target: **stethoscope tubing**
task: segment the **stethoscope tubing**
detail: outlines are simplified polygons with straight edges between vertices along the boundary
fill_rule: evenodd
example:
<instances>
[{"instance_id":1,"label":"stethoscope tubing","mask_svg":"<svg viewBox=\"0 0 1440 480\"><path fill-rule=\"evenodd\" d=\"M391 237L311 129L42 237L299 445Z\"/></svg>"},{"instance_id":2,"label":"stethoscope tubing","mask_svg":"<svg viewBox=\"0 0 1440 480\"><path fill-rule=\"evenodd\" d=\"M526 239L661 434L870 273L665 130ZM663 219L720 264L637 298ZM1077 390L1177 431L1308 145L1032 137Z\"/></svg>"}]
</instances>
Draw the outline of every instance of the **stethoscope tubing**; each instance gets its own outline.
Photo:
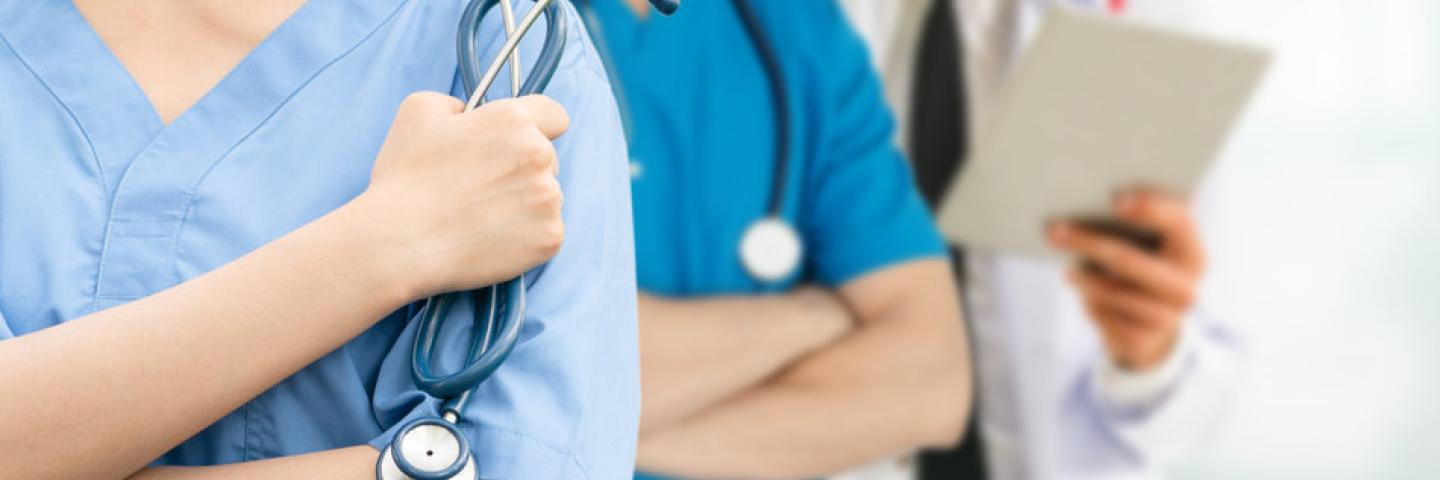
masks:
<instances>
[{"instance_id":1,"label":"stethoscope tubing","mask_svg":"<svg viewBox=\"0 0 1440 480\"><path fill-rule=\"evenodd\" d=\"M462 475L473 463L473 453L458 428L464 406L480 383L494 373L513 350L518 341L526 310L526 289L523 275L500 284L468 292L473 300L472 325L473 334L464 366L452 374L436 374L432 366L443 323L465 292L454 292L430 297L422 304L412 355L412 379L420 390L442 401L440 418L429 418L413 421L401 429L376 464L376 479L385 478L387 461L392 461L399 475L420 480L440 480ZM562 59L569 30L562 0L538 0L518 25L514 25L513 9L508 0L471 0L462 12L457 37L457 52L461 82L468 97L465 110L470 111L483 104L487 93L507 62L511 65L511 96L538 94L548 86ZM418 427L440 427L457 442L459 456L444 468L431 471L416 466L404 453L405 441ZM493 62L483 72L479 68L479 32L484 16L498 4L502 7L506 39ZM532 71L521 84L517 50L520 43L542 14L547 18L547 34ZM672 13L679 4L678 0L651 0L665 14Z\"/></svg>"},{"instance_id":2,"label":"stethoscope tubing","mask_svg":"<svg viewBox=\"0 0 1440 480\"><path fill-rule=\"evenodd\" d=\"M747 0L731 0L737 12L766 73L767 84L771 94L776 118L774 153L774 160L767 212L771 217L782 218L789 177L789 167L791 152L790 142L791 116L788 91L785 85L784 71L773 43L766 34L759 16Z\"/></svg>"},{"instance_id":3,"label":"stethoscope tubing","mask_svg":"<svg viewBox=\"0 0 1440 480\"><path fill-rule=\"evenodd\" d=\"M499 367L513 349L524 321L526 299L523 276L468 293L474 299L473 326L475 332L464 367L452 374L441 375L434 372L432 363L441 326L463 293L455 292L430 297L423 303L413 352L412 377L418 389L445 401L441 411L458 417L472 390ZM516 92L522 95L539 93L548 85L558 67L566 45L567 22L561 3L553 0L539 0L514 29L491 64L483 72L478 68L479 32L483 17L504 0L477 0L469 3L462 13L457 38L457 51L461 81L470 99L467 110L484 103L484 96L506 63L510 62L521 40L542 14L547 20L546 39L533 70Z\"/></svg>"},{"instance_id":4,"label":"stethoscope tubing","mask_svg":"<svg viewBox=\"0 0 1440 480\"><path fill-rule=\"evenodd\" d=\"M460 71L463 85L467 87L468 100L465 105L467 111L477 108L484 103L484 97L506 64L513 58L519 44L541 15L546 16L547 24L545 45L535 63L535 69L525 80L518 93L524 95L538 93L548 85L559 65L559 61L564 52L568 29L566 17L561 9L561 4L551 0L538 0L516 27L485 71L479 72L476 62L460 61ZM462 13L459 33L457 37L457 55L462 59L477 58L478 36L483 17L502 0L480 0L470 2Z\"/></svg>"}]
</instances>

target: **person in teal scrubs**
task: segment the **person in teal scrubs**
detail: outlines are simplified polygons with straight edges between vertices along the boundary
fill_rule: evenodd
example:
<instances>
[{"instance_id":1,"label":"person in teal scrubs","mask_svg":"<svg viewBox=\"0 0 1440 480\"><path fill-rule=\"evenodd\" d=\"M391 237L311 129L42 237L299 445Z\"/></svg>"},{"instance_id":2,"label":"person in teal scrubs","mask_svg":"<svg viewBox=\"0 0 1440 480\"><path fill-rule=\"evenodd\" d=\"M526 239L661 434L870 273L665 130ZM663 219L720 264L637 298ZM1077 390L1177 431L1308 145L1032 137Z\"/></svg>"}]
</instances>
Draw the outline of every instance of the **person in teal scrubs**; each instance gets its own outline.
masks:
<instances>
[{"instance_id":1,"label":"person in teal scrubs","mask_svg":"<svg viewBox=\"0 0 1440 480\"><path fill-rule=\"evenodd\" d=\"M492 91L497 101L463 114L456 83L455 33L464 0L145 0L0 0L0 478L374 479L378 452L409 419L436 415L439 402L417 390L409 373L417 323L407 305L435 293L478 288L525 273L528 303L519 342L505 363L472 396L459 422L485 479L615 479L632 475L639 392L631 208L620 116L598 55L579 20L570 23L566 53L544 97L504 100L505 80ZM447 324L460 330L441 339L437 371L453 371L471 340L468 305ZM480 34L493 54L504 36L496 15ZM521 47L529 66L544 35L542 26Z\"/></svg>"},{"instance_id":2,"label":"person in teal scrubs","mask_svg":"<svg viewBox=\"0 0 1440 480\"><path fill-rule=\"evenodd\" d=\"M913 182L907 164L892 143L893 126L865 48L830 0L747 0L779 62L781 72L768 72L733 2L724 0L688 1L674 17L648 18L640 0L591 0L584 8L612 69L628 119L640 297L643 396L638 468L657 476L719 478L794 478L827 474L901 455L920 447L957 442L970 407L970 370L960 306L945 249ZM799 270L778 282L759 282L748 275L738 254L743 231L766 213L776 159L777 100L766 84L776 74L785 81L790 138L782 214L802 235L804 254Z\"/></svg>"}]
</instances>

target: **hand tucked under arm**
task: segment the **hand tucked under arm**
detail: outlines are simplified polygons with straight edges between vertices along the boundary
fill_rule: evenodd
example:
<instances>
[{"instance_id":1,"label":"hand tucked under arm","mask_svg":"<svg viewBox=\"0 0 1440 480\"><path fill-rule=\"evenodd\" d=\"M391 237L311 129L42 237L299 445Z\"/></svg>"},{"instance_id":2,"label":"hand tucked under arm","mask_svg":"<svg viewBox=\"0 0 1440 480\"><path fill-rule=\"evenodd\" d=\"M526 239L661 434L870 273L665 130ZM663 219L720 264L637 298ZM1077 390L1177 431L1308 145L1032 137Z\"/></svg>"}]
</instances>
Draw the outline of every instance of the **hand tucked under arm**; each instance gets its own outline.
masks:
<instances>
[{"instance_id":1,"label":"hand tucked under arm","mask_svg":"<svg viewBox=\"0 0 1440 480\"><path fill-rule=\"evenodd\" d=\"M851 329L853 324L850 313L834 293L815 287L803 287L789 294L758 297L722 297L691 300L671 299L644 294L639 299L641 333L643 393L641 433L663 428L682 418L690 416L764 380L801 356L834 340Z\"/></svg>"},{"instance_id":2,"label":"hand tucked under arm","mask_svg":"<svg viewBox=\"0 0 1440 480\"><path fill-rule=\"evenodd\" d=\"M860 328L792 365L775 379L662 430L642 436L639 457L641 469L683 476L737 478L792 478L821 475L921 447L944 445L958 440L970 407L971 383L969 360L959 302L949 265L943 260L924 260L889 268L847 283L840 292L860 320Z\"/></svg>"}]
</instances>

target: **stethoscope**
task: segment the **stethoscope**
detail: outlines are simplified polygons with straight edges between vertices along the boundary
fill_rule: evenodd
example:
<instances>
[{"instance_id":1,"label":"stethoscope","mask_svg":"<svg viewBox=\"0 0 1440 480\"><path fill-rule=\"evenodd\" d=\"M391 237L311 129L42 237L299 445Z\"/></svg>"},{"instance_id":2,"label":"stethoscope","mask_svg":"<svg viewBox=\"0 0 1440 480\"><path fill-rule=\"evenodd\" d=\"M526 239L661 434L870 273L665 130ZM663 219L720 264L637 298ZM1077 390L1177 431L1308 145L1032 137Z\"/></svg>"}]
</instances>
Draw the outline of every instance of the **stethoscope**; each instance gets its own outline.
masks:
<instances>
[{"instance_id":1,"label":"stethoscope","mask_svg":"<svg viewBox=\"0 0 1440 480\"><path fill-rule=\"evenodd\" d=\"M742 235L739 247L739 257L744 268L753 279L768 284L777 283L793 275L799 268L803 255L802 237L794 225L782 216L789 176L790 150L790 108L782 70L777 53L765 33L755 12L745 0L731 0L765 69L773 101L776 125L772 181L766 215L752 222Z\"/></svg>"},{"instance_id":2,"label":"stethoscope","mask_svg":"<svg viewBox=\"0 0 1440 480\"><path fill-rule=\"evenodd\" d=\"M803 256L803 241L798 229L782 215L787 191L791 155L790 146L790 105L779 57L765 32L757 14L746 0L731 0L761 61L773 101L776 120L776 138L774 146L774 162L768 201L765 213L750 223L742 233L737 254L742 267L751 278L765 286L773 286L795 274L800 267ZM625 95L619 83L615 82L614 87L620 100L628 132L632 132L625 106ZM591 32L600 32L600 25L590 21L589 25ZM600 44L601 52L607 54L605 46ZM604 35L595 36L597 44ZM581 4L588 8L588 1Z\"/></svg>"},{"instance_id":3,"label":"stethoscope","mask_svg":"<svg viewBox=\"0 0 1440 480\"><path fill-rule=\"evenodd\" d=\"M463 408L478 385L497 369L517 344L525 312L525 287L521 277L500 284L465 293L451 293L428 298L421 306L412 360L412 379L420 390L442 401L439 417L419 418L401 427L390 444L381 453L376 465L377 480L414 480L479 479L479 470L467 441L457 427ZM511 95L516 96L540 93L547 87L561 60L569 31L561 0L537 0L527 15L516 24L511 0L470 0L461 15L457 37L457 53L461 80L469 96L466 106L467 112L479 107L506 63L510 63ZM436 374L431 366L441 327L455 303L466 293L474 300L473 324L474 334L464 367L452 374ZM483 72L479 70L478 37L483 19L498 4L501 8L507 38L496 57ZM517 46L542 14L547 22L546 36L532 72L521 81ZM665 14L673 13L679 7L679 0L650 0L657 10Z\"/></svg>"}]
</instances>

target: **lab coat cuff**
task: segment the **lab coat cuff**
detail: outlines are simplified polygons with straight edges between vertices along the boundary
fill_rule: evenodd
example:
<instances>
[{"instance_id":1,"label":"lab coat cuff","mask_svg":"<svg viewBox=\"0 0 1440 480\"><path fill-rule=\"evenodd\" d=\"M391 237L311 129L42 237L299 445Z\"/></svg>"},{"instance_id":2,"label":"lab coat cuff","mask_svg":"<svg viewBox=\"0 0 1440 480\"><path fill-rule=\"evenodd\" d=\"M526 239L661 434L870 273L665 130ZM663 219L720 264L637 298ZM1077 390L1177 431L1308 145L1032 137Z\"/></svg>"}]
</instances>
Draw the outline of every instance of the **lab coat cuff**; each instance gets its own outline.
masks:
<instances>
[{"instance_id":1,"label":"lab coat cuff","mask_svg":"<svg viewBox=\"0 0 1440 480\"><path fill-rule=\"evenodd\" d=\"M468 442L482 478L536 478L564 480L589 480L590 476L577 457L570 452L547 443L514 429L462 420L457 426ZM438 416L436 402L430 401L414 409L401 421L390 427L382 434L367 443L381 453L389 446L400 429L412 421L421 418Z\"/></svg>"},{"instance_id":2,"label":"lab coat cuff","mask_svg":"<svg viewBox=\"0 0 1440 480\"><path fill-rule=\"evenodd\" d=\"M1104 354L1092 379L1092 390L1101 404L1112 412L1126 416L1143 415L1162 403L1182 380L1189 368L1194 356L1194 334L1191 330L1194 322L1187 317L1183 322L1174 346L1167 357L1157 366L1138 372L1123 368L1109 355Z\"/></svg>"}]
</instances>

